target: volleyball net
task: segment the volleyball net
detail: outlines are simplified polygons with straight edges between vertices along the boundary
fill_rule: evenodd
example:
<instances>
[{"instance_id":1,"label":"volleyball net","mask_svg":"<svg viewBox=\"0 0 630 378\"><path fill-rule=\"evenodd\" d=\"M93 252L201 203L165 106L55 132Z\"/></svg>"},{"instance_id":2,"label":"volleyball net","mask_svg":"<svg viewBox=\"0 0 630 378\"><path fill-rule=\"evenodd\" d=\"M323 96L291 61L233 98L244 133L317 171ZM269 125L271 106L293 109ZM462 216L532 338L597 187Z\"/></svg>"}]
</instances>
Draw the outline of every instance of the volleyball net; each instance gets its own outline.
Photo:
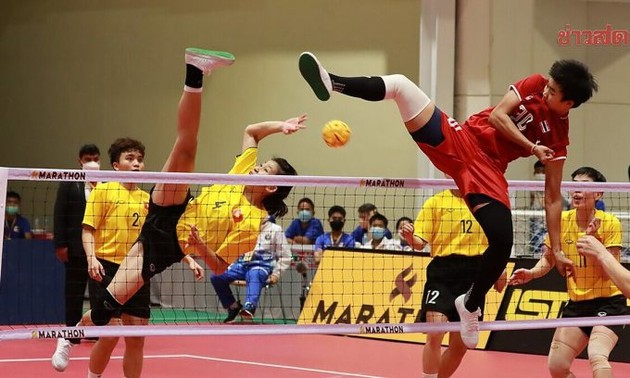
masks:
<instances>
[{"instance_id":1,"label":"volleyball net","mask_svg":"<svg viewBox=\"0 0 630 378\"><path fill-rule=\"evenodd\" d=\"M0 268L0 339L118 336L184 335L293 334L404 334L458 330L458 323L434 324L420 322L426 270L431 261L430 246L420 251L410 250L396 233L397 220L404 217L414 220L427 200L444 190L456 188L451 180L395 178L231 175L223 174L89 171L19 168L0 168L0 198L11 192L19 193L21 200L19 214L29 222L33 239L25 240L16 236L24 225L2 211L5 225ZM65 327L65 267L55 254L55 204L61 182L137 183L147 193L155 183L187 183L194 198L223 185L274 186L293 186L285 201L289 209L288 215L274 220L286 232L294 221L300 228L308 222L297 221L300 199L309 198L314 205L312 217L321 220L324 234L330 232L329 211L334 205L343 207L346 213L343 231L348 234L361 225L358 209L365 204L373 204L386 219L392 240L386 243L372 242L371 226L363 224L370 232L353 242L352 246L326 248L317 260L313 244L295 243L288 245L291 252L289 265L276 284L265 284L259 297L253 321L238 321L239 326L220 326L227 315L210 280L213 272L204 265L203 259L196 259L205 269L206 278L198 283L185 265L177 263L150 280L151 325L146 327ZM630 323L630 317L558 319L569 298L563 278L554 269L544 277L522 286L511 286L500 293L493 289L488 293L481 329L487 331L550 328L566 325L612 325ZM519 268L531 268L540 256L545 233L544 212L538 205L544 183L533 181L511 181L510 186L513 211L514 245L507 275ZM630 253L630 183L573 183L565 182L563 191L602 192L606 210L621 222L621 258L624 262ZM204 235L229 233L239 221L237 213L250 214L241 201L240 208L229 208L229 220L212 222L200 219L198 223L213 228L199 231ZM229 286L235 297L244 302L248 289L247 284L238 279ZM459 220L456 227L442 227L447 230L471 231L470 225ZM89 308L89 292L81 293L85 311ZM245 265L249 260L232 257L229 263L239 261ZM116 241L130 246L136 238ZM221 207L222 203L208 203L204 206ZM243 245L238 255L249 252ZM140 213L137 224L145 221ZM430 292L424 300L432 300ZM250 240L241 244L252 245Z\"/></svg>"}]
</instances>

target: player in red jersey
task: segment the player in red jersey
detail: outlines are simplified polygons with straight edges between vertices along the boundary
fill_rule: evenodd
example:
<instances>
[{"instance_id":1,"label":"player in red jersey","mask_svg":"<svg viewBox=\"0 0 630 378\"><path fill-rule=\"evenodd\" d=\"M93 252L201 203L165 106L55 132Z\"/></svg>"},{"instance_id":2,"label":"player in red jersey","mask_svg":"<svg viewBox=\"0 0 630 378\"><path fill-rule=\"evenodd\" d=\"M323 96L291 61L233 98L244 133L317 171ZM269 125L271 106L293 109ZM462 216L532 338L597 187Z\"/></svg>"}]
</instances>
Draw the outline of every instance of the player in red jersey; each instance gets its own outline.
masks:
<instances>
[{"instance_id":1,"label":"player in red jersey","mask_svg":"<svg viewBox=\"0 0 630 378\"><path fill-rule=\"evenodd\" d=\"M457 298L455 304L461 319L461 335L464 342L470 349L476 346L478 339L480 308L488 291L504 270L511 252L513 241L512 219L507 184L504 174L508 163L516 158L534 155L545 164L545 202L547 227L558 269L564 274L571 274L572 264L562 253L559 236L563 201L560 189L563 168L569 142L568 133L568 112L587 101L597 89L597 85L587 66L575 60L559 60L552 65L547 79L540 75L531 75L512 85L498 104L472 116L462 124L442 112L418 86L402 75L394 75L367 77L343 77L328 73L312 53L305 52L300 56L299 67L303 76L320 100L327 101L333 91L370 101L394 100L409 133L420 149L426 154L436 167L453 178L488 239L489 245L483 255L479 271L468 293Z\"/></svg>"}]
</instances>

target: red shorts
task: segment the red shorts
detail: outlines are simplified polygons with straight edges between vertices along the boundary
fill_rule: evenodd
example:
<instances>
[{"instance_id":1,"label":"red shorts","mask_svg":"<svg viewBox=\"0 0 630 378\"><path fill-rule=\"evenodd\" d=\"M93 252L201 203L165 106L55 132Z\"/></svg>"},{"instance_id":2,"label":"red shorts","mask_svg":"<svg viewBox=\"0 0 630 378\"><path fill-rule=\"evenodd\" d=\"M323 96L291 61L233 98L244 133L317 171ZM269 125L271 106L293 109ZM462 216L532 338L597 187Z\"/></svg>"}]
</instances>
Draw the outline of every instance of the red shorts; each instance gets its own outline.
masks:
<instances>
[{"instance_id":1,"label":"red shorts","mask_svg":"<svg viewBox=\"0 0 630 378\"><path fill-rule=\"evenodd\" d=\"M416 143L437 168L453 178L470 208L469 194L482 194L499 201L510 209L510 202L508 192L508 185L504 175L504 171L483 151L476 138L466 127L449 118L446 114L442 113L441 120L441 130L445 139L436 147L423 143Z\"/></svg>"}]
</instances>

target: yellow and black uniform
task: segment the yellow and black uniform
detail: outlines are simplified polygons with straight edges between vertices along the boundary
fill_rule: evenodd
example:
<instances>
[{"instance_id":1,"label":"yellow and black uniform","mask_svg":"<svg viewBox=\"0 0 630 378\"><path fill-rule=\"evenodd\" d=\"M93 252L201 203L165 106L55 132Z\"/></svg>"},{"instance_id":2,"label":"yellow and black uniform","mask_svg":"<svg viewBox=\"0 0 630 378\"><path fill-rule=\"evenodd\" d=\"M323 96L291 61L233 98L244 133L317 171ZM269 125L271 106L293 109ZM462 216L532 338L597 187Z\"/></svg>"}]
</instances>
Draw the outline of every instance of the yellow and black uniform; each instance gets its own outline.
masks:
<instances>
[{"instance_id":1,"label":"yellow and black uniform","mask_svg":"<svg viewBox=\"0 0 630 378\"><path fill-rule=\"evenodd\" d=\"M563 310L562 317L604 316L629 314L625 298L615 284L605 274L597 262L582 256L578 253L576 243L579 238L586 234L578 227L576 215L577 211L573 210L562 212L561 225L561 247L566 257L574 263L574 274L566 279L568 293L570 300ZM620 221L613 215L597 209L594 216L602 221L599 229L593 236L599 239L606 248L621 247L622 243L622 230ZM580 327L589 336L592 327ZM545 245L550 246L548 234L545 239Z\"/></svg>"},{"instance_id":2,"label":"yellow and black uniform","mask_svg":"<svg viewBox=\"0 0 630 378\"><path fill-rule=\"evenodd\" d=\"M106 276L113 277L128 252L137 239L146 217L148 209L149 197L148 193L138 188L129 190L116 181L97 185L92 191L86 205L85 215L82 223L94 228L94 249L95 255L105 270ZM148 283L122 307L122 312L144 318L150 318L150 291ZM91 293L96 293L94 286L100 284L91 279L88 286Z\"/></svg>"},{"instance_id":3,"label":"yellow and black uniform","mask_svg":"<svg viewBox=\"0 0 630 378\"><path fill-rule=\"evenodd\" d=\"M198 228L200 238L205 241L207 247L215 252L229 264L242 254L254 249L260 229L260 225L267 215L266 210L255 207L243 195L244 185L213 185L202 189L201 194L193 200L190 194L182 204L165 207L159 206L150 201L149 213L139 239L142 243L144 252L143 278L147 281L154 275L159 273L174 263L182 260L184 256L181 246L186 244L192 224ZM257 148L249 148L236 158L230 174L248 174L257 163Z\"/></svg>"},{"instance_id":4,"label":"yellow and black uniform","mask_svg":"<svg viewBox=\"0 0 630 378\"><path fill-rule=\"evenodd\" d=\"M466 293L474 280L481 257L488 244L485 234L462 198L454 196L450 190L446 190L435 195L427 200L423 206L414 224L414 235L421 238L429 244L433 259L427 268L427 276L423 295L421 320L426 322L426 311L432 311L442 313L451 321L459 321L459 316L454 306L454 300L460 295Z\"/></svg>"},{"instance_id":5,"label":"yellow and black uniform","mask_svg":"<svg viewBox=\"0 0 630 378\"><path fill-rule=\"evenodd\" d=\"M190 203L180 218L177 225L177 233L180 245L185 244L188 239L191 226L196 225L201 239L205 241L207 247L229 264L235 261L240 255L253 250L256 244L262 223L267 215L267 211L251 204L243 194L245 185L215 185L203 188L201 194ZM257 160L257 148L248 148L237 158L229 174L247 174L255 167ZM183 252L189 254L188 250Z\"/></svg>"}]
</instances>

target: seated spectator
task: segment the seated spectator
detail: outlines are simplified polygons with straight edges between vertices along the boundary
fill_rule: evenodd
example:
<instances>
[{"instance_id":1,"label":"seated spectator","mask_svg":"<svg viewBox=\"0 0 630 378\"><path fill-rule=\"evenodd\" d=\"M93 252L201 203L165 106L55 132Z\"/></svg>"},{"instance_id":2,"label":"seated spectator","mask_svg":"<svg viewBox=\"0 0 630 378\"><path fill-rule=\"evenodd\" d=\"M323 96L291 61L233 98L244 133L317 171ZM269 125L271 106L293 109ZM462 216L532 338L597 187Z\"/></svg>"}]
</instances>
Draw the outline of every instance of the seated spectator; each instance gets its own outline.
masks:
<instances>
[{"instance_id":1,"label":"seated spectator","mask_svg":"<svg viewBox=\"0 0 630 378\"><path fill-rule=\"evenodd\" d=\"M406 251L413 251L413 249L408 243L403 236L402 232L403 228L406 224L413 224L413 220L409 217L403 216L397 220L396 225L396 231L399 238L394 241L399 245L399 249Z\"/></svg>"},{"instance_id":2,"label":"seated spectator","mask_svg":"<svg viewBox=\"0 0 630 378\"><path fill-rule=\"evenodd\" d=\"M365 203L358 208L358 212L360 221L360 225L351 233L356 243L361 244L367 243L368 239L367 233L368 233L369 220L370 220L372 216L378 213L378 211L375 205L371 203ZM393 237L391 233L387 228L385 231L385 236L390 239Z\"/></svg>"},{"instance_id":3,"label":"seated spectator","mask_svg":"<svg viewBox=\"0 0 630 378\"><path fill-rule=\"evenodd\" d=\"M331 230L331 232L326 233L318 237L315 243L314 250L314 260L316 264L319 264L324 250L330 247L335 247L354 248L355 244L354 238L350 235L343 232L345 222L346 212L343 207L335 205L330 208L328 212L328 220Z\"/></svg>"},{"instance_id":4,"label":"seated spectator","mask_svg":"<svg viewBox=\"0 0 630 378\"><path fill-rule=\"evenodd\" d=\"M29 221L24 217L20 215L21 197L16 191L8 191L6 198L5 216L4 235L4 239L32 239L32 233Z\"/></svg>"},{"instance_id":5,"label":"seated spectator","mask_svg":"<svg viewBox=\"0 0 630 378\"><path fill-rule=\"evenodd\" d=\"M281 226L275 224L268 219L262 222L260 233L254 250L241 255L235 262L230 265L224 273L212 276L210 280L224 308L228 310L228 314L223 323L232 323L239 314L242 318L251 320L255 313L262 290L268 284L276 284L279 280L281 273L290 266L292 257L290 246L285 237ZM241 302L236 300L229 284L237 280L245 280L246 284L245 302L241 306Z\"/></svg>"},{"instance_id":6,"label":"seated spectator","mask_svg":"<svg viewBox=\"0 0 630 378\"><path fill-rule=\"evenodd\" d=\"M367 243L360 245L360 248L369 249L392 250L400 250L400 245L393 240L387 237L386 234L388 223L387 218L381 214L376 213L370 218L368 235L369 239Z\"/></svg>"},{"instance_id":7,"label":"seated spectator","mask_svg":"<svg viewBox=\"0 0 630 378\"><path fill-rule=\"evenodd\" d=\"M285 233L287 240L292 244L314 244L317 238L324 233L322 222L318 219L313 217L315 213L313 200L307 198L301 198L298 203L298 217L291 222Z\"/></svg>"}]
</instances>

